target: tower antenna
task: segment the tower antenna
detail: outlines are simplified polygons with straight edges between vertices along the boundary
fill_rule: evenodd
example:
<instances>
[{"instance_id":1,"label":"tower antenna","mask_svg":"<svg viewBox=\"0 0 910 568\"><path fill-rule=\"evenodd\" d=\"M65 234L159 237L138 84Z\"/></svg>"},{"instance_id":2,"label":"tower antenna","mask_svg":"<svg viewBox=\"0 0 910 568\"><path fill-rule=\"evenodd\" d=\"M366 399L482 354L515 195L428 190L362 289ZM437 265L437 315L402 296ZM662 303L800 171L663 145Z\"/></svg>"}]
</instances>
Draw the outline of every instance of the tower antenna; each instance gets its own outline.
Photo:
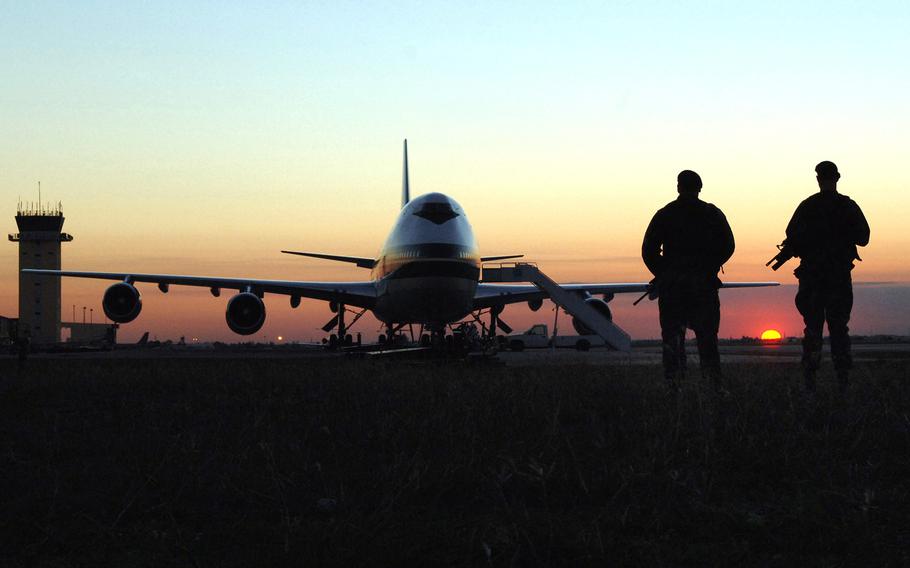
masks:
<instances>
[{"instance_id":1,"label":"tower antenna","mask_svg":"<svg viewBox=\"0 0 910 568\"><path fill-rule=\"evenodd\" d=\"M38 206L39 212L41 208L41 183L39 179L38 184L38 193L39 199Z\"/></svg>"}]
</instances>

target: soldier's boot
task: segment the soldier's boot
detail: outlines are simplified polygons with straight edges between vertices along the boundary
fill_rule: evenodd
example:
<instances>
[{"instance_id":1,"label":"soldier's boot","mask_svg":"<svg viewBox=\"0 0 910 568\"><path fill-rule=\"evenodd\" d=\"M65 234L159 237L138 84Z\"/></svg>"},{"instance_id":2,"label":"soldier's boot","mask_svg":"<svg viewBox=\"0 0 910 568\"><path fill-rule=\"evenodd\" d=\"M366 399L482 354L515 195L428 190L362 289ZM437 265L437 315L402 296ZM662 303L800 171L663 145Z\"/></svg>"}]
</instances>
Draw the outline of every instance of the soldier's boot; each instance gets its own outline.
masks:
<instances>
[{"instance_id":1,"label":"soldier's boot","mask_svg":"<svg viewBox=\"0 0 910 568\"><path fill-rule=\"evenodd\" d=\"M804 388L807 393L814 394L816 391L816 377L817 371L812 368L806 367L803 372L804 384Z\"/></svg>"},{"instance_id":2,"label":"soldier's boot","mask_svg":"<svg viewBox=\"0 0 910 568\"><path fill-rule=\"evenodd\" d=\"M675 381L681 386L686 382L687 378L687 370L684 366L677 369L675 376Z\"/></svg>"},{"instance_id":3,"label":"soldier's boot","mask_svg":"<svg viewBox=\"0 0 910 568\"><path fill-rule=\"evenodd\" d=\"M681 379L685 380L687 372L688 366L688 359L686 351L685 342L685 338L683 337L680 342L678 349L678 353L679 357L678 362L678 369Z\"/></svg>"},{"instance_id":4,"label":"soldier's boot","mask_svg":"<svg viewBox=\"0 0 910 568\"><path fill-rule=\"evenodd\" d=\"M807 392L814 394L816 391L816 380L817 370L819 369L822 355L820 341L816 346L816 342L810 343L810 340L804 338L804 350L802 359L804 387Z\"/></svg>"},{"instance_id":5,"label":"soldier's boot","mask_svg":"<svg viewBox=\"0 0 910 568\"><path fill-rule=\"evenodd\" d=\"M710 384L715 393L721 396L725 396L729 394L729 391L726 387L724 377L719 367L708 367L703 370L703 376Z\"/></svg>"},{"instance_id":6,"label":"soldier's boot","mask_svg":"<svg viewBox=\"0 0 910 568\"><path fill-rule=\"evenodd\" d=\"M681 380L685 378L686 371L684 345L680 343L680 339L679 334L663 334L662 353L663 366L667 386L669 394L675 394L679 392L681 388Z\"/></svg>"},{"instance_id":7,"label":"soldier's boot","mask_svg":"<svg viewBox=\"0 0 910 568\"><path fill-rule=\"evenodd\" d=\"M684 371L677 370L672 372L666 372L665 376L668 394L673 395L678 394L681 389L681 382L685 375Z\"/></svg>"},{"instance_id":8,"label":"soldier's boot","mask_svg":"<svg viewBox=\"0 0 910 568\"><path fill-rule=\"evenodd\" d=\"M839 394L842 395L846 394L849 384L849 372L846 368L837 370L837 375Z\"/></svg>"},{"instance_id":9,"label":"soldier's boot","mask_svg":"<svg viewBox=\"0 0 910 568\"><path fill-rule=\"evenodd\" d=\"M846 392L849 384L849 372L852 367L852 358L849 352L849 338L844 334L836 339L832 338L832 356L837 377L839 393L843 396Z\"/></svg>"}]
</instances>

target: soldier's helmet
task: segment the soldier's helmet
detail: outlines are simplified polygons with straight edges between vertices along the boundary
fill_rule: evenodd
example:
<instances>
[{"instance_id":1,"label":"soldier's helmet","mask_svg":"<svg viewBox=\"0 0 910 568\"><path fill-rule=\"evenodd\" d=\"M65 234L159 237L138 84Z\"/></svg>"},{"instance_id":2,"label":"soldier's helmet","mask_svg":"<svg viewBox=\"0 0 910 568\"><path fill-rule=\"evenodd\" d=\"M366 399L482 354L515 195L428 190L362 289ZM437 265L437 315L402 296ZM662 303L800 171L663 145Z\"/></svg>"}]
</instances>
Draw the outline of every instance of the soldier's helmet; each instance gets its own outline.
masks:
<instances>
[{"instance_id":1,"label":"soldier's helmet","mask_svg":"<svg viewBox=\"0 0 910 568\"><path fill-rule=\"evenodd\" d=\"M678 183L677 187L679 192L699 192L702 187L702 181L700 177L696 172L689 170L683 170L678 175L677 181Z\"/></svg>"},{"instance_id":2,"label":"soldier's helmet","mask_svg":"<svg viewBox=\"0 0 910 568\"><path fill-rule=\"evenodd\" d=\"M828 180L837 180L840 176L836 165L830 161L822 161L815 166L815 171L819 179Z\"/></svg>"}]
</instances>

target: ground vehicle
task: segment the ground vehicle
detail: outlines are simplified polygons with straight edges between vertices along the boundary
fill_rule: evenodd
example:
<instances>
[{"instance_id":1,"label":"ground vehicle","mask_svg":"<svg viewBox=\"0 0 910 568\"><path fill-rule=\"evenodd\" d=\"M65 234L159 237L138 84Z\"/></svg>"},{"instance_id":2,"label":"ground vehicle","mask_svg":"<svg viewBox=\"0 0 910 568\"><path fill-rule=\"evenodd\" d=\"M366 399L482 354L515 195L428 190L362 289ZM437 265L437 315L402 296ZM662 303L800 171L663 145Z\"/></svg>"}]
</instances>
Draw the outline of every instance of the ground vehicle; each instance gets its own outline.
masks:
<instances>
[{"instance_id":1,"label":"ground vehicle","mask_svg":"<svg viewBox=\"0 0 910 568\"><path fill-rule=\"evenodd\" d=\"M506 347L513 351L521 351L527 348L544 348L554 346L558 348L571 347L583 352L593 347L606 345L604 341L599 335L576 335L552 337L548 331L548 326L544 324L535 324L524 333L511 335L503 337Z\"/></svg>"}]
</instances>

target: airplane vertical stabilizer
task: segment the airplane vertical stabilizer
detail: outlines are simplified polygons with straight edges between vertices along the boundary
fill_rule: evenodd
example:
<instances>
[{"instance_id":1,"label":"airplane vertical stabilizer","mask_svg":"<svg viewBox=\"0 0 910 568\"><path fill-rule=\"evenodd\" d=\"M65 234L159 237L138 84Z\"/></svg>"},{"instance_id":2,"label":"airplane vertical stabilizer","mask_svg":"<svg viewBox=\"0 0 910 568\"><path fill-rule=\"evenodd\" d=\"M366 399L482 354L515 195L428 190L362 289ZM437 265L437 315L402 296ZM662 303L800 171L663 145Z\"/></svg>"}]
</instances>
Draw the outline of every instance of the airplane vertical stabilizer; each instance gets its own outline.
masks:
<instances>
[{"instance_id":1,"label":"airplane vertical stabilizer","mask_svg":"<svg viewBox=\"0 0 910 568\"><path fill-rule=\"evenodd\" d=\"M408 203L410 199L409 183L408 160L407 141L405 138L404 143L402 185L402 208Z\"/></svg>"}]
</instances>

